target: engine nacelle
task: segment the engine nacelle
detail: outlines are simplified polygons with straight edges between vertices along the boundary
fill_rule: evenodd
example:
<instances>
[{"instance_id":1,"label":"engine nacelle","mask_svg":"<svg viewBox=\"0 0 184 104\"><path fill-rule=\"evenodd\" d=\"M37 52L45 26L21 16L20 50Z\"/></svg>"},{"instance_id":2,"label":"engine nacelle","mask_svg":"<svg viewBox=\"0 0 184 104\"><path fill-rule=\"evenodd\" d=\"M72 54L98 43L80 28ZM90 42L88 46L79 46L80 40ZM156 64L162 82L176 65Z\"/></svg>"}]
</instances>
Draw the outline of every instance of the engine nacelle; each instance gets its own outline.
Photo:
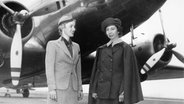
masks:
<instances>
[{"instance_id":1,"label":"engine nacelle","mask_svg":"<svg viewBox=\"0 0 184 104\"><path fill-rule=\"evenodd\" d=\"M134 44L135 46L133 48L135 53L137 57L138 62L140 69L141 69L148 59L154 54L162 49L163 49L163 48L165 44L165 39L163 34L158 33L158 34L148 36L144 35L141 36L136 38L135 40L134 38ZM152 67L150 71L152 70L161 68L167 65L171 60L172 56L172 52L170 51L165 51L164 53L158 62Z\"/></svg>"},{"instance_id":2,"label":"engine nacelle","mask_svg":"<svg viewBox=\"0 0 184 104\"><path fill-rule=\"evenodd\" d=\"M9 51L11 46L12 40L13 37L16 29L16 25L12 19L12 14L11 14L6 10L4 8L0 7L0 49L3 49L3 51ZM27 18L21 27L22 40L23 44L24 45L31 37L34 25L33 19L31 18ZM28 12L28 9L23 5L15 1L7 1L9 2L5 2L4 4L13 10L18 12L22 10L27 10Z\"/></svg>"}]
</instances>

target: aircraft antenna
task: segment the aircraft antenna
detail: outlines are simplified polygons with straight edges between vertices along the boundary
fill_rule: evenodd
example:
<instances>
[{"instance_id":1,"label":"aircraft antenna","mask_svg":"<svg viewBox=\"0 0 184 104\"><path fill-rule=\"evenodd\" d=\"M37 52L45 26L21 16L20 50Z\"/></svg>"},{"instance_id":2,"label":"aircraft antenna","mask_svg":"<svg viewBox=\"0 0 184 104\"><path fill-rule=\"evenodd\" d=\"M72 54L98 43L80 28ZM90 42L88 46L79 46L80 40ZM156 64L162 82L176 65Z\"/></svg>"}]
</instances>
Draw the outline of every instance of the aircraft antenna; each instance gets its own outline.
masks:
<instances>
[{"instance_id":1,"label":"aircraft antenna","mask_svg":"<svg viewBox=\"0 0 184 104\"><path fill-rule=\"evenodd\" d=\"M134 47L135 46L133 42L134 38L135 40L134 34L134 30L133 32L134 28L133 23L130 28L131 36L131 46Z\"/></svg>"},{"instance_id":2,"label":"aircraft antenna","mask_svg":"<svg viewBox=\"0 0 184 104\"><path fill-rule=\"evenodd\" d=\"M161 24L164 37L165 42L165 46L166 45L168 41L167 42L165 31L163 21L161 10L160 8L159 11L159 15Z\"/></svg>"}]
</instances>

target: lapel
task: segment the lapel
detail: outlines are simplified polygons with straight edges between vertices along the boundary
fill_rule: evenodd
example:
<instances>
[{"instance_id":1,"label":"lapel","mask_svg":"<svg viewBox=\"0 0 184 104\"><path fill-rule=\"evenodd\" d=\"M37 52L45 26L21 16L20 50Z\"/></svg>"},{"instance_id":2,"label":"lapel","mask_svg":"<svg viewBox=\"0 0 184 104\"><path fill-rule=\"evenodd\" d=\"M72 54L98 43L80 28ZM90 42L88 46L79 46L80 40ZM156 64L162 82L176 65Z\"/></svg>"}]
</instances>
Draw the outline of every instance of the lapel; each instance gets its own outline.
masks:
<instances>
[{"instance_id":1,"label":"lapel","mask_svg":"<svg viewBox=\"0 0 184 104\"><path fill-rule=\"evenodd\" d=\"M113 55L117 50L119 50L120 47L115 45L124 41L120 38L118 38L118 39L114 41L115 42L110 41L107 43L107 47L111 47ZM111 44L112 46L113 47L110 46Z\"/></svg>"},{"instance_id":2,"label":"lapel","mask_svg":"<svg viewBox=\"0 0 184 104\"><path fill-rule=\"evenodd\" d=\"M71 55L67 47L64 42L63 40L62 42L60 37L58 40L59 45L60 49L61 47L62 49L67 56L71 59L74 60L77 56L79 54L78 51L77 47L76 47L74 42L72 42L72 48L73 58Z\"/></svg>"},{"instance_id":3,"label":"lapel","mask_svg":"<svg viewBox=\"0 0 184 104\"><path fill-rule=\"evenodd\" d=\"M114 46L113 47L112 54L113 52L113 54L117 52L121 47L117 45L116 45Z\"/></svg>"},{"instance_id":4,"label":"lapel","mask_svg":"<svg viewBox=\"0 0 184 104\"><path fill-rule=\"evenodd\" d=\"M72 42L72 46L73 56L73 60L75 60L78 55L79 54L78 49L75 44L76 43Z\"/></svg>"},{"instance_id":5,"label":"lapel","mask_svg":"<svg viewBox=\"0 0 184 104\"><path fill-rule=\"evenodd\" d=\"M62 49L67 56L71 58L72 58L70 53L68 49L67 48L67 47L64 42L63 40L62 42L60 37L58 40L59 45L60 49L61 47Z\"/></svg>"},{"instance_id":6,"label":"lapel","mask_svg":"<svg viewBox=\"0 0 184 104\"><path fill-rule=\"evenodd\" d=\"M112 57L112 47L110 46L106 46L108 45L104 46L102 52L103 50L102 54L103 53L109 57Z\"/></svg>"}]
</instances>

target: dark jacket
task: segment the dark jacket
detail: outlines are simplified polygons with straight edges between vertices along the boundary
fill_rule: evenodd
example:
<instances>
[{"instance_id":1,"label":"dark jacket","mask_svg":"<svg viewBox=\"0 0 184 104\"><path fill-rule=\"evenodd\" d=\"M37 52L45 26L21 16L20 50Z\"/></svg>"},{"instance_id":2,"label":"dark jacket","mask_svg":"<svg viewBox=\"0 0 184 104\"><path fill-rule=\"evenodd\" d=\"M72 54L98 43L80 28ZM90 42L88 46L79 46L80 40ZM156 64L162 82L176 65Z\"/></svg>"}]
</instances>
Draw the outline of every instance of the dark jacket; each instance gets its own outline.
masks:
<instances>
[{"instance_id":1,"label":"dark jacket","mask_svg":"<svg viewBox=\"0 0 184 104\"><path fill-rule=\"evenodd\" d=\"M140 83L140 79L135 55L132 49L129 45L124 42L120 42L112 47L105 45L102 46L97 49L97 53L93 68L92 73L90 84L89 95L89 99L88 104L95 104L93 99L91 95L95 92L98 96L98 98L107 99L114 99L118 98L120 94L124 91L124 104L132 104L144 99L143 98L142 91Z\"/></svg>"}]
</instances>

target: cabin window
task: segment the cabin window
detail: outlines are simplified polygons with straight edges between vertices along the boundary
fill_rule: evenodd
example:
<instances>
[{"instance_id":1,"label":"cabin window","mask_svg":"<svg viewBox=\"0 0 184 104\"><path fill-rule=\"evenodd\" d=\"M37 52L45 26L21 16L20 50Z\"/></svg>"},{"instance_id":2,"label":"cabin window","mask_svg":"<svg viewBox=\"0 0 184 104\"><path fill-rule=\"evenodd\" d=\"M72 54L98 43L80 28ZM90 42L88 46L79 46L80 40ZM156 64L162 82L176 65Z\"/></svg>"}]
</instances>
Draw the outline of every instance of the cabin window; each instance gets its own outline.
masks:
<instances>
[{"instance_id":1,"label":"cabin window","mask_svg":"<svg viewBox=\"0 0 184 104\"><path fill-rule=\"evenodd\" d=\"M64 7L73 3L77 2L79 0L61 0L61 1L63 5L63 7Z\"/></svg>"},{"instance_id":2,"label":"cabin window","mask_svg":"<svg viewBox=\"0 0 184 104\"><path fill-rule=\"evenodd\" d=\"M66 0L62 0L63 7L66 6Z\"/></svg>"}]
</instances>

